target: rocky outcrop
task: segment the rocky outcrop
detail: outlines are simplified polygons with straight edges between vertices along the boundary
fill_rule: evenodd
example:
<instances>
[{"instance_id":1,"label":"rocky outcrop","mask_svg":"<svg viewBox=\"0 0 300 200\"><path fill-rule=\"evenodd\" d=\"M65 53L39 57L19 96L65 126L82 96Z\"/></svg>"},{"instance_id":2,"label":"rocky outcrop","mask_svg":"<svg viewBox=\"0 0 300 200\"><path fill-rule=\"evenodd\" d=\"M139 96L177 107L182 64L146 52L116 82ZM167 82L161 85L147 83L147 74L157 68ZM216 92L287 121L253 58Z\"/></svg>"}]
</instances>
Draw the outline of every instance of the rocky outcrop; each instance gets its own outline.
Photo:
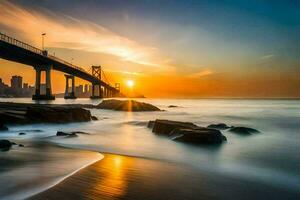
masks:
<instances>
[{"instance_id":1,"label":"rocky outcrop","mask_svg":"<svg viewBox=\"0 0 300 200\"><path fill-rule=\"evenodd\" d=\"M220 123L216 124L212 124L206 127L209 128L220 130L225 130L230 128L230 126L229 126L224 123Z\"/></svg>"},{"instance_id":2,"label":"rocky outcrop","mask_svg":"<svg viewBox=\"0 0 300 200\"><path fill-rule=\"evenodd\" d=\"M9 129L5 126L5 125L0 123L0 131L5 131Z\"/></svg>"},{"instance_id":3,"label":"rocky outcrop","mask_svg":"<svg viewBox=\"0 0 300 200\"><path fill-rule=\"evenodd\" d=\"M99 119L95 116L91 116L91 118L93 121L97 121Z\"/></svg>"},{"instance_id":4,"label":"rocky outcrop","mask_svg":"<svg viewBox=\"0 0 300 200\"><path fill-rule=\"evenodd\" d=\"M39 108L29 108L26 113L26 117L31 120L35 122L58 123L79 122L91 121L91 115L90 111L82 108L74 107L41 107Z\"/></svg>"},{"instance_id":5,"label":"rocky outcrop","mask_svg":"<svg viewBox=\"0 0 300 200\"><path fill-rule=\"evenodd\" d=\"M154 120L156 121L151 121L148 123L148 127L152 127L152 132L159 135L164 135L170 137L172 140L177 141L189 143L200 144L219 144L226 140L226 138L219 130L206 128L204 127L200 127L192 123L188 122L184 122L165 120Z\"/></svg>"},{"instance_id":6,"label":"rocky outcrop","mask_svg":"<svg viewBox=\"0 0 300 200\"><path fill-rule=\"evenodd\" d=\"M59 105L37 104L30 104L8 103L0 103L0 121L4 124L17 124L40 123L62 123L79 122L83 122L90 121L92 117L90 111L78 105Z\"/></svg>"},{"instance_id":7,"label":"rocky outcrop","mask_svg":"<svg viewBox=\"0 0 300 200\"><path fill-rule=\"evenodd\" d=\"M19 135L26 135L26 133L22 132L20 132Z\"/></svg>"},{"instance_id":8,"label":"rocky outcrop","mask_svg":"<svg viewBox=\"0 0 300 200\"><path fill-rule=\"evenodd\" d=\"M121 100L112 99L108 100L104 100L99 104L96 106L95 107L95 108L102 109L106 109L120 111L127 111L131 112L144 111L160 111L160 109L150 104L136 101L132 100Z\"/></svg>"},{"instance_id":9,"label":"rocky outcrop","mask_svg":"<svg viewBox=\"0 0 300 200\"><path fill-rule=\"evenodd\" d=\"M202 144L219 144L227 140L225 136L218 130L214 129L202 128L197 128L195 129L175 129L177 130L173 131L172 138L173 140L178 141L191 143Z\"/></svg>"},{"instance_id":10,"label":"rocky outcrop","mask_svg":"<svg viewBox=\"0 0 300 200\"><path fill-rule=\"evenodd\" d=\"M159 135L171 135L172 131L173 131L176 129L182 128L183 129L194 129L199 127L194 124L189 122L169 121L171 120L155 120L153 125L152 132L153 132Z\"/></svg>"},{"instance_id":11,"label":"rocky outcrop","mask_svg":"<svg viewBox=\"0 0 300 200\"><path fill-rule=\"evenodd\" d=\"M90 133L88 133L81 131L65 132L63 131L57 131L56 136L62 136L73 137L77 137L78 135L76 134L84 134L88 135Z\"/></svg>"},{"instance_id":12,"label":"rocky outcrop","mask_svg":"<svg viewBox=\"0 0 300 200\"><path fill-rule=\"evenodd\" d=\"M2 150L6 150L12 147L13 143L12 143L8 140L0 140L0 149Z\"/></svg>"},{"instance_id":13,"label":"rocky outcrop","mask_svg":"<svg viewBox=\"0 0 300 200\"><path fill-rule=\"evenodd\" d=\"M252 128L244 127L233 127L229 129L229 131L237 134L244 135L249 135L261 132L257 130Z\"/></svg>"}]
</instances>

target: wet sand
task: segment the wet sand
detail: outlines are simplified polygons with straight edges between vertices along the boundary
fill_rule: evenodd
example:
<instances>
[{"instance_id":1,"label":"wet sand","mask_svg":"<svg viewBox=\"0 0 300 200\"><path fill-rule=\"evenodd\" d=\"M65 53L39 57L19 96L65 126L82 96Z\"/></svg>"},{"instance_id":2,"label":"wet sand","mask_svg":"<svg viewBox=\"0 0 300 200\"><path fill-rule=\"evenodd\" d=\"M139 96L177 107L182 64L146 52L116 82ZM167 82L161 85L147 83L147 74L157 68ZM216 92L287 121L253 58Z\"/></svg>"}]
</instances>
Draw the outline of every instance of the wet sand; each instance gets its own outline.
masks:
<instances>
[{"instance_id":1,"label":"wet sand","mask_svg":"<svg viewBox=\"0 0 300 200\"><path fill-rule=\"evenodd\" d=\"M58 199L91 199L112 200L116 199L145 200L175 200L194 199L196 200L207 199L298 199L299 192L292 193L281 188L276 188L258 183L237 179L219 176L200 172L192 168L182 165L163 161L109 154L104 154L105 158L85 168L51 188L30 198L31 200Z\"/></svg>"},{"instance_id":2,"label":"wet sand","mask_svg":"<svg viewBox=\"0 0 300 200\"><path fill-rule=\"evenodd\" d=\"M14 142L23 144L25 147L19 147L15 145L8 151L0 151L0 199L10 200L23 199L31 196L47 189L55 185L64 179L81 169L99 160L104 157L100 153L61 147L51 143L43 142L24 141L12 140Z\"/></svg>"}]
</instances>

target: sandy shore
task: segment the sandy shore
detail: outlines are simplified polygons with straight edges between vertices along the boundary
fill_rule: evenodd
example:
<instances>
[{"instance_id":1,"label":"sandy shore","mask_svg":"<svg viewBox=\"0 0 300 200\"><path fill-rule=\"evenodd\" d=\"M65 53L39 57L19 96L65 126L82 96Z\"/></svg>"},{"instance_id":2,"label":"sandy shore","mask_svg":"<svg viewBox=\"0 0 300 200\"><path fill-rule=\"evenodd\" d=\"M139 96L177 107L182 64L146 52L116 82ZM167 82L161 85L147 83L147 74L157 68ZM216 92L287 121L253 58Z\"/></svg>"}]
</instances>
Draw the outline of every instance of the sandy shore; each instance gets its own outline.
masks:
<instances>
[{"instance_id":1,"label":"sandy shore","mask_svg":"<svg viewBox=\"0 0 300 200\"><path fill-rule=\"evenodd\" d=\"M258 199L262 197L272 199L297 199L299 193L286 193L280 189L270 187L265 185L225 178L215 177L208 174L203 174L189 167L167 162L134 157L123 156L110 154L104 154L105 158L81 170L72 176L46 191L32 197L30 199L35 200L54 199L91 199L112 200L116 199L145 200L169 200L179 199L177 200L192 199L198 200L205 199Z\"/></svg>"},{"instance_id":2,"label":"sandy shore","mask_svg":"<svg viewBox=\"0 0 300 200\"><path fill-rule=\"evenodd\" d=\"M0 199L11 200L22 199L33 195L50 188L74 173L83 168L103 158L103 157L100 153L88 151L66 148L55 145L51 143L43 142L24 141L12 140L14 142L23 144L25 147L19 147L15 145L8 151L0 151Z\"/></svg>"}]
</instances>

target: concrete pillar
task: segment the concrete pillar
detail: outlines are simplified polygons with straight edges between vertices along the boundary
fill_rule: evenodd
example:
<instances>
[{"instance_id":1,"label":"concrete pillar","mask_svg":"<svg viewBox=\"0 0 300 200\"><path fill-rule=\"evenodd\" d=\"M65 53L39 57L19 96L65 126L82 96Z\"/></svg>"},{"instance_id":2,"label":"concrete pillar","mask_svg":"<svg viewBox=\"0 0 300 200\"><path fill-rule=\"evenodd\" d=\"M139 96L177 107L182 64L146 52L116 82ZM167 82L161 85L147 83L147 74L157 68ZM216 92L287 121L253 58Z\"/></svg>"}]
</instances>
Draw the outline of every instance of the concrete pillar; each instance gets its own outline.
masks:
<instances>
[{"instance_id":1,"label":"concrete pillar","mask_svg":"<svg viewBox=\"0 0 300 200\"><path fill-rule=\"evenodd\" d=\"M35 93L32 97L33 100L53 100L56 98L52 95L51 82L51 72L52 66L50 65L45 65L43 66L35 66L34 68L36 71L36 82L35 86L36 88ZM44 71L46 72L46 94L44 95L42 95L40 89L41 91L41 72Z\"/></svg>"},{"instance_id":2,"label":"concrete pillar","mask_svg":"<svg viewBox=\"0 0 300 200\"><path fill-rule=\"evenodd\" d=\"M35 89L35 95L40 95L40 89L41 75L41 70L39 68L35 68L36 74Z\"/></svg>"},{"instance_id":3,"label":"concrete pillar","mask_svg":"<svg viewBox=\"0 0 300 200\"><path fill-rule=\"evenodd\" d=\"M69 93L68 89L69 91L69 79L68 75L65 75L66 81L65 95L66 96L68 96Z\"/></svg>"},{"instance_id":4,"label":"concrete pillar","mask_svg":"<svg viewBox=\"0 0 300 200\"><path fill-rule=\"evenodd\" d=\"M51 96L52 95L51 82L51 69L49 66L46 70L46 94L47 96Z\"/></svg>"},{"instance_id":5,"label":"concrete pillar","mask_svg":"<svg viewBox=\"0 0 300 200\"><path fill-rule=\"evenodd\" d=\"M66 85L65 94L64 98L67 99L76 99L75 92L75 77L72 75L65 75L66 79ZM71 85L71 92L69 92L69 80L70 78L72 82Z\"/></svg>"},{"instance_id":6,"label":"concrete pillar","mask_svg":"<svg viewBox=\"0 0 300 200\"><path fill-rule=\"evenodd\" d=\"M101 85L99 85L99 97L102 98L103 98L103 91Z\"/></svg>"}]
</instances>

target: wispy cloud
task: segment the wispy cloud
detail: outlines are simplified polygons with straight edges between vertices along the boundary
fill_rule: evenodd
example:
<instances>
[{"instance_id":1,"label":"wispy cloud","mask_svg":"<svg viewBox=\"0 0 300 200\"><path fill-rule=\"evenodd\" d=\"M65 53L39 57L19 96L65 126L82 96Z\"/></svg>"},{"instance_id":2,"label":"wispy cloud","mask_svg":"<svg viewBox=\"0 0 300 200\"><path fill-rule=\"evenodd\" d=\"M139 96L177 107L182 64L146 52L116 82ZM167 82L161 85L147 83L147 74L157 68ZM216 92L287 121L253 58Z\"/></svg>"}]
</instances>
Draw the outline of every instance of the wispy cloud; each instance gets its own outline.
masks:
<instances>
[{"instance_id":1,"label":"wispy cloud","mask_svg":"<svg viewBox=\"0 0 300 200\"><path fill-rule=\"evenodd\" d=\"M187 77L191 78L197 78L210 75L214 73L213 71L209 69L204 69L206 70L202 70L202 71L191 74Z\"/></svg>"},{"instance_id":2,"label":"wispy cloud","mask_svg":"<svg viewBox=\"0 0 300 200\"><path fill-rule=\"evenodd\" d=\"M41 40L41 33L46 32L46 46L54 48L65 48L92 52L96 52L114 55L125 61L136 63L142 65L155 67L162 66L165 59L161 57L155 48L142 45L125 37L119 35L100 25L87 21L60 14L49 12L51 11L30 10L5 0L1 0L0 3L0 25L1 25L12 30L24 39L28 40L38 46L40 46Z\"/></svg>"},{"instance_id":3,"label":"wispy cloud","mask_svg":"<svg viewBox=\"0 0 300 200\"><path fill-rule=\"evenodd\" d=\"M265 60L271 59L275 57L275 55L271 54L267 54L269 55L265 55L260 58L260 59Z\"/></svg>"}]
</instances>

